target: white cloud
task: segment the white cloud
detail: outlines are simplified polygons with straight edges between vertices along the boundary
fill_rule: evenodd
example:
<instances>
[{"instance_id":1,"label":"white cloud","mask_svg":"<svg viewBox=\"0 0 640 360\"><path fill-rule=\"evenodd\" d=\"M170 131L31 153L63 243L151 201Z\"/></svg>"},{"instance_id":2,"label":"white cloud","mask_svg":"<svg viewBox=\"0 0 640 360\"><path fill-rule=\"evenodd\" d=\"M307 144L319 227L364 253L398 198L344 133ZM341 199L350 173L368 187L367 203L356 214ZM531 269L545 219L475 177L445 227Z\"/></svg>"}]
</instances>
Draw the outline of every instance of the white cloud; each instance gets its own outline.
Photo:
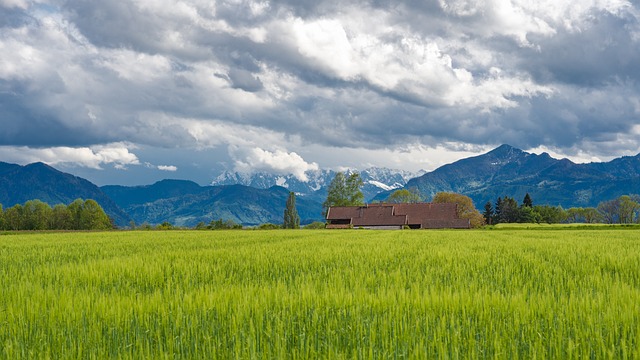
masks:
<instances>
[{"instance_id":1,"label":"white cloud","mask_svg":"<svg viewBox=\"0 0 640 360\"><path fill-rule=\"evenodd\" d=\"M157 168L162 171L175 172L179 169L176 166L170 165L169 166L165 165L158 165Z\"/></svg>"},{"instance_id":2,"label":"white cloud","mask_svg":"<svg viewBox=\"0 0 640 360\"><path fill-rule=\"evenodd\" d=\"M124 79L135 82L145 82L154 80L154 79L167 76L171 68L170 62L166 57L159 55L148 55L125 49L105 51L105 56L103 60L98 61L99 64L116 72L118 76Z\"/></svg>"},{"instance_id":3,"label":"white cloud","mask_svg":"<svg viewBox=\"0 0 640 360\"><path fill-rule=\"evenodd\" d=\"M305 21L298 18L293 21L292 26L292 31L296 38L298 51L305 57L312 61L316 62L320 67L328 69L340 78L348 80L353 78L358 75L359 64L354 61L352 48L346 33L340 21L336 19L324 19L309 21Z\"/></svg>"},{"instance_id":4,"label":"white cloud","mask_svg":"<svg viewBox=\"0 0 640 360\"><path fill-rule=\"evenodd\" d=\"M25 9L29 6L26 0L0 0L0 6L7 8L18 8Z\"/></svg>"},{"instance_id":5,"label":"white cloud","mask_svg":"<svg viewBox=\"0 0 640 360\"><path fill-rule=\"evenodd\" d=\"M319 170L318 163L307 163L301 156L294 152L288 152L281 150L277 150L273 152L257 148L250 149L233 149L232 156L236 157L235 170L241 172L265 171L280 174L292 174L301 181L308 181L308 176L304 173L309 170Z\"/></svg>"},{"instance_id":6,"label":"white cloud","mask_svg":"<svg viewBox=\"0 0 640 360\"><path fill-rule=\"evenodd\" d=\"M78 148L66 147L36 148L4 146L0 147L0 156L4 161L13 162L24 164L36 162L42 162L50 165L65 164L96 169L102 169L101 165L112 165L118 169L125 169L129 165L139 165L140 163L136 155L130 152L130 149L135 148L133 145L121 143L112 143L114 144L101 145L90 147L82 147Z\"/></svg>"}]
</instances>

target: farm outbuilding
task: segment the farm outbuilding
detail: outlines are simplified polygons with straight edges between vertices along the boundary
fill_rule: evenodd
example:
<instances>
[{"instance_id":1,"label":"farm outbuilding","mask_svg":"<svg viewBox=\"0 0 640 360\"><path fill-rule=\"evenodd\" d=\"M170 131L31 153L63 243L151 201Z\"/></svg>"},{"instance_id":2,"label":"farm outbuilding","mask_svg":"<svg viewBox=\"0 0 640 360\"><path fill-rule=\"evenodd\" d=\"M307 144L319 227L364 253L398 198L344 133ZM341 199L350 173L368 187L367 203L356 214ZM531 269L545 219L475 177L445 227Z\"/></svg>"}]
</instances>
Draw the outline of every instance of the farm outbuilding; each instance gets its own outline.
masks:
<instances>
[{"instance_id":1,"label":"farm outbuilding","mask_svg":"<svg viewBox=\"0 0 640 360\"><path fill-rule=\"evenodd\" d=\"M451 203L405 203L401 204L373 204L361 206L333 207L329 208L326 215L327 227L332 229L347 228L390 229L401 229L405 226L414 229L441 229L445 228L466 229L470 228L469 219L460 219L457 214L457 204Z\"/></svg>"}]
</instances>

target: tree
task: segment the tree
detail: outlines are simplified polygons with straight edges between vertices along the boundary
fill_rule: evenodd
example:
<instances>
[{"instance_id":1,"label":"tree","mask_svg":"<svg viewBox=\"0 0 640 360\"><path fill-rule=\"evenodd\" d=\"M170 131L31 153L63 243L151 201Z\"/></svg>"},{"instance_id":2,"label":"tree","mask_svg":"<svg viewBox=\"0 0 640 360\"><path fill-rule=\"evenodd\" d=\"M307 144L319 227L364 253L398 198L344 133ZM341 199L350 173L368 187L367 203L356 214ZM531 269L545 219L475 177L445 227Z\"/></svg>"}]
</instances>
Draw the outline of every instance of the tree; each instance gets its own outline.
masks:
<instances>
[{"instance_id":1,"label":"tree","mask_svg":"<svg viewBox=\"0 0 640 360\"><path fill-rule=\"evenodd\" d=\"M172 230L176 229L170 222L166 221L164 221L164 222L156 226L156 230Z\"/></svg>"},{"instance_id":2,"label":"tree","mask_svg":"<svg viewBox=\"0 0 640 360\"><path fill-rule=\"evenodd\" d=\"M399 189L395 191L387 197L386 202L391 203L418 203L422 200L420 196L413 187L412 190L404 189Z\"/></svg>"},{"instance_id":3,"label":"tree","mask_svg":"<svg viewBox=\"0 0 640 360\"><path fill-rule=\"evenodd\" d=\"M4 215L5 227L6 230L23 230L23 205L17 204L6 210Z\"/></svg>"},{"instance_id":4,"label":"tree","mask_svg":"<svg viewBox=\"0 0 640 360\"><path fill-rule=\"evenodd\" d=\"M297 211L296 206L296 198L294 192L290 192L286 203L286 207L284 211L284 215L283 228L286 229L300 229L300 218Z\"/></svg>"},{"instance_id":5,"label":"tree","mask_svg":"<svg viewBox=\"0 0 640 360\"><path fill-rule=\"evenodd\" d=\"M52 210L49 205L39 200L30 200L25 203L23 207L23 230L47 230L51 228L50 224L52 216Z\"/></svg>"},{"instance_id":6,"label":"tree","mask_svg":"<svg viewBox=\"0 0 640 360\"><path fill-rule=\"evenodd\" d=\"M567 221L570 223L579 223L586 222L585 219L584 212L585 214L585 209L580 207L571 207L566 211L567 215Z\"/></svg>"},{"instance_id":7,"label":"tree","mask_svg":"<svg viewBox=\"0 0 640 360\"><path fill-rule=\"evenodd\" d=\"M502 207L503 201L501 197L498 197L497 201L496 202L494 211L494 215L493 220L494 218L494 224L498 224L501 220L502 212Z\"/></svg>"},{"instance_id":8,"label":"tree","mask_svg":"<svg viewBox=\"0 0 640 360\"><path fill-rule=\"evenodd\" d=\"M597 209L593 207L589 207L584 209L583 215L586 223L596 223L600 221L601 217Z\"/></svg>"},{"instance_id":9,"label":"tree","mask_svg":"<svg viewBox=\"0 0 640 360\"><path fill-rule=\"evenodd\" d=\"M531 207L526 206L522 205L518 210L517 222L520 223L539 223L540 221L540 217L538 213Z\"/></svg>"},{"instance_id":10,"label":"tree","mask_svg":"<svg viewBox=\"0 0 640 360\"><path fill-rule=\"evenodd\" d=\"M613 200L604 201L598 204L597 209L599 213L602 217L603 221L608 224L613 224L618 220L619 203L617 199Z\"/></svg>"},{"instance_id":11,"label":"tree","mask_svg":"<svg viewBox=\"0 0 640 360\"><path fill-rule=\"evenodd\" d=\"M484 210L483 216L486 224L492 225L493 223L494 212L492 204L492 203L488 200L484 207L485 212Z\"/></svg>"},{"instance_id":12,"label":"tree","mask_svg":"<svg viewBox=\"0 0 640 360\"><path fill-rule=\"evenodd\" d=\"M523 200L522 206L525 207L531 208L533 207L533 203L531 198L529 194L530 193L526 193L526 194Z\"/></svg>"},{"instance_id":13,"label":"tree","mask_svg":"<svg viewBox=\"0 0 640 360\"><path fill-rule=\"evenodd\" d=\"M336 206L357 206L364 205L364 195L360 189L363 184L362 180L357 172L347 176L343 173L339 171L329 185L327 198L323 204L323 216L326 216L329 207Z\"/></svg>"},{"instance_id":14,"label":"tree","mask_svg":"<svg viewBox=\"0 0 640 360\"><path fill-rule=\"evenodd\" d=\"M640 208L640 204L632 199L632 197L627 195L623 195L617 199L618 203L618 219L621 224L629 224L635 222L636 213Z\"/></svg>"},{"instance_id":15,"label":"tree","mask_svg":"<svg viewBox=\"0 0 640 360\"><path fill-rule=\"evenodd\" d=\"M542 222L550 224L560 223L566 220L568 215L560 206L557 207L545 205L545 206L537 205L532 208L538 217L537 222Z\"/></svg>"},{"instance_id":16,"label":"tree","mask_svg":"<svg viewBox=\"0 0 640 360\"><path fill-rule=\"evenodd\" d=\"M514 223L518 222L519 218L519 207L517 202L514 198L506 197L503 199L499 198L500 204L499 222L504 223Z\"/></svg>"},{"instance_id":17,"label":"tree","mask_svg":"<svg viewBox=\"0 0 640 360\"><path fill-rule=\"evenodd\" d=\"M364 196L360 188L364 185L364 183L360 176L358 172L354 172L347 178L346 183L346 189L347 193L346 194L350 204L353 206L364 205Z\"/></svg>"},{"instance_id":18,"label":"tree","mask_svg":"<svg viewBox=\"0 0 640 360\"><path fill-rule=\"evenodd\" d=\"M70 226L69 230L81 230L82 228L81 220L84 203L83 199L76 199L71 203L67 206L70 216Z\"/></svg>"},{"instance_id":19,"label":"tree","mask_svg":"<svg viewBox=\"0 0 640 360\"><path fill-rule=\"evenodd\" d=\"M62 204L56 204L52 210L51 229L56 230L68 230L72 228L72 217L71 213L68 208L68 207Z\"/></svg>"},{"instance_id":20,"label":"tree","mask_svg":"<svg viewBox=\"0 0 640 360\"><path fill-rule=\"evenodd\" d=\"M111 221L102 208L95 200L89 199L84 202L80 217L80 229L85 230L107 230L112 228Z\"/></svg>"},{"instance_id":21,"label":"tree","mask_svg":"<svg viewBox=\"0 0 640 360\"><path fill-rule=\"evenodd\" d=\"M483 226L485 223L483 215L476 209L471 198L465 195L448 192L440 192L435 195L432 202L437 203L453 203L457 204L457 213L459 218L464 219L469 219L471 227L476 228Z\"/></svg>"},{"instance_id":22,"label":"tree","mask_svg":"<svg viewBox=\"0 0 640 360\"><path fill-rule=\"evenodd\" d=\"M326 227L326 223L317 221L316 221L304 226L304 229L314 230L315 229L325 229Z\"/></svg>"},{"instance_id":23,"label":"tree","mask_svg":"<svg viewBox=\"0 0 640 360\"><path fill-rule=\"evenodd\" d=\"M236 223L232 220L228 219L228 220L219 219L217 220L212 220L209 225L208 228L212 230L219 230L238 229L242 229L242 225Z\"/></svg>"}]
</instances>

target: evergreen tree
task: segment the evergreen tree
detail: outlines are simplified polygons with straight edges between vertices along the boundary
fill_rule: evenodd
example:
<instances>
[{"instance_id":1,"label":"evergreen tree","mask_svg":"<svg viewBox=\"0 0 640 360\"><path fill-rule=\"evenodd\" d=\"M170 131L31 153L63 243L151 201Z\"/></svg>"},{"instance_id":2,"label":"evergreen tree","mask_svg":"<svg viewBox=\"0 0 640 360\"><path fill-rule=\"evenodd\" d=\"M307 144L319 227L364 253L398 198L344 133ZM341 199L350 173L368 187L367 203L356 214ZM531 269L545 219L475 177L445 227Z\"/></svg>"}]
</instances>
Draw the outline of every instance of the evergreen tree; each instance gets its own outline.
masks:
<instances>
[{"instance_id":1,"label":"evergreen tree","mask_svg":"<svg viewBox=\"0 0 640 360\"><path fill-rule=\"evenodd\" d=\"M518 222L519 218L519 208L518 204L516 200L507 196L501 200L500 207L500 216L499 221L502 223L514 223Z\"/></svg>"},{"instance_id":2,"label":"evergreen tree","mask_svg":"<svg viewBox=\"0 0 640 360\"><path fill-rule=\"evenodd\" d=\"M487 202L484 207L485 210L483 214L485 221L486 224L490 225L494 224L493 223L494 212L493 207L490 201L487 201Z\"/></svg>"},{"instance_id":3,"label":"evergreen tree","mask_svg":"<svg viewBox=\"0 0 640 360\"><path fill-rule=\"evenodd\" d=\"M284 211L284 215L283 228L288 229L300 229L300 218L297 211L296 206L296 200L294 192L290 192L286 203L286 207Z\"/></svg>"},{"instance_id":4,"label":"evergreen tree","mask_svg":"<svg viewBox=\"0 0 640 360\"><path fill-rule=\"evenodd\" d=\"M502 213L502 205L503 201L501 197L498 197L497 201L496 202L494 211L493 224L497 224L500 222Z\"/></svg>"},{"instance_id":5,"label":"evergreen tree","mask_svg":"<svg viewBox=\"0 0 640 360\"><path fill-rule=\"evenodd\" d=\"M531 208L533 207L533 203L531 198L529 194L530 193L526 193L525 197L524 197L522 205L523 207L527 207Z\"/></svg>"}]
</instances>

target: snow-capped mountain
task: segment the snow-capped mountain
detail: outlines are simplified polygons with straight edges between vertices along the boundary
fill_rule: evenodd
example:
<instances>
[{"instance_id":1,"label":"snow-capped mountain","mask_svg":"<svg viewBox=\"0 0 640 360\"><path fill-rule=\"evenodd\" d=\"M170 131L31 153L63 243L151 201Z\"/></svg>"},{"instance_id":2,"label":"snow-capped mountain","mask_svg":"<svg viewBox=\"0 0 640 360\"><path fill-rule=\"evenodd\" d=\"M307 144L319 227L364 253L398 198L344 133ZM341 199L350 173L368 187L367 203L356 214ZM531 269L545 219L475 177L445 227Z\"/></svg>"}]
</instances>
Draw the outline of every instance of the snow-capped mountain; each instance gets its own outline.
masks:
<instances>
[{"instance_id":1,"label":"snow-capped mountain","mask_svg":"<svg viewBox=\"0 0 640 360\"><path fill-rule=\"evenodd\" d=\"M284 187L294 192L299 195L314 198L320 201L324 201L327 193L327 188L337 172L324 169L322 170L306 171L308 181L304 182L292 175L281 175L262 172L250 173L228 172L224 172L217 177L212 181L211 185L232 185L237 184L259 188L268 188L275 185ZM377 194L382 191L388 191L404 187L408 180L423 174L385 168L371 168L359 171L359 173L364 183L362 190L366 201L370 200ZM351 173L352 169L345 172Z\"/></svg>"}]
</instances>

